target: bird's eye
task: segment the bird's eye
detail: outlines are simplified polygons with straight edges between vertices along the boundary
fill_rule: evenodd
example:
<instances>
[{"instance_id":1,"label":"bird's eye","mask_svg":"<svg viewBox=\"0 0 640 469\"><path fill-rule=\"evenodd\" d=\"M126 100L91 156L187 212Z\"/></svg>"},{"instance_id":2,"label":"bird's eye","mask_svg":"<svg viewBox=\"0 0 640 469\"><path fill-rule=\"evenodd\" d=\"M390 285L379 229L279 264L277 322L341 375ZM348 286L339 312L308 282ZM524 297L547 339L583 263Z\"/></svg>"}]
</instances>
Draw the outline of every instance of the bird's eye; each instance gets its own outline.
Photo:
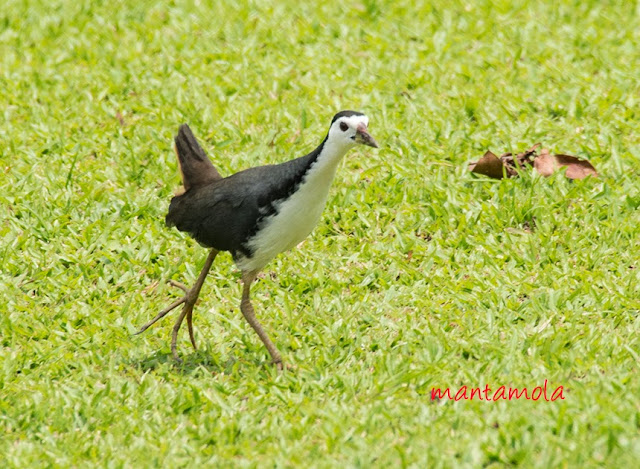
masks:
<instances>
[{"instance_id":1,"label":"bird's eye","mask_svg":"<svg viewBox=\"0 0 640 469\"><path fill-rule=\"evenodd\" d=\"M348 126L345 122L341 122L340 125L340 129L344 132L346 132L347 131L349 127Z\"/></svg>"}]
</instances>

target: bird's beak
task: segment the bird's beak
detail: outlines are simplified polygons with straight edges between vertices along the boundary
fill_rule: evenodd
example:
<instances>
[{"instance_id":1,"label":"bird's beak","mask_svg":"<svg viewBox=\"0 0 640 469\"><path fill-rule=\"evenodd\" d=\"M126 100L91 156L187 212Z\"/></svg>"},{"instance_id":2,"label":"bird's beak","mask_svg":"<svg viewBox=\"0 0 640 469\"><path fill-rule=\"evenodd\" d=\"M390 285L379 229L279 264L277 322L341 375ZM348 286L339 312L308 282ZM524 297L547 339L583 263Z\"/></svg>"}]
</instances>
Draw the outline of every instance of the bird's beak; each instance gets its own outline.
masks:
<instances>
[{"instance_id":1,"label":"bird's beak","mask_svg":"<svg viewBox=\"0 0 640 469\"><path fill-rule=\"evenodd\" d=\"M363 123L359 123L356 130L356 142L369 146L376 148L379 148L377 143L372 136L368 133L367 128Z\"/></svg>"}]
</instances>

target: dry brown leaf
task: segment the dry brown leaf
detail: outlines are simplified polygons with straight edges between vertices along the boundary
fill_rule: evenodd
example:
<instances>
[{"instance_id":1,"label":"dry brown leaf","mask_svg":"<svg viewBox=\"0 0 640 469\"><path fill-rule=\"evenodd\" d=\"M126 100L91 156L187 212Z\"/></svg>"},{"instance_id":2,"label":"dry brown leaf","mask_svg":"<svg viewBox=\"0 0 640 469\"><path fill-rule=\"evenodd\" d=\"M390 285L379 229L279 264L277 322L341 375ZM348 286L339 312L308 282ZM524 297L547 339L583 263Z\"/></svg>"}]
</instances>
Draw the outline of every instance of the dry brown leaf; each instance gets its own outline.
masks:
<instances>
[{"instance_id":1,"label":"dry brown leaf","mask_svg":"<svg viewBox=\"0 0 640 469\"><path fill-rule=\"evenodd\" d=\"M591 176L597 177L598 174L593 165L589 161L580 159L571 155L555 154L554 156L559 166L567 166L567 169L565 173L566 177L573 179L582 179Z\"/></svg>"},{"instance_id":2,"label":"dry brown leaf","mask_svg":"<svg viewBox=\"0 0 640 469\"><path fill-rule=\"evenodd\" d=\"M547 177L552 175L557 169L556 159L551 155L549 153L547 149L543 149L533 162L533 166L536 171L543 176Z\"/></svg>"},{"instance_id":3,"label":"dry brown leaf","mask_svg":"<svg viewBox=\"0 0 640 469\"><path fill-rule=\"evenodd\" d=\"M501 180L505 174L509 177L517 176L518 170L535 169L541 176L549 177L561 167L567 167L565 174L569 179L582 179L588 176L598 176L597 172L590 162L571 155L557 154L551 155L548 149L542 149L537 153L540 143L536 143L530 149L518 154L514 157L512 153L505 153L498 157L490 151L486 152L480 160L469 164L469 168L472 172Z\"/></svg>"},{"instance_id":4,"label":"dry brown leaf","mask_svg":"<svg viewBox=\"0 0 640 469\"><path fill-rule=\"evenodd\" d=\"M536 151L539 146L541 146L541 143L536 143L529 149L522 153L518 154L515 161L517 165L521 168L526 165L531 165L537 155Z\"/></svg>"},{"instance_id":5,"label":"dry brown leaf","mask_svg":"<svg viewBox=\"0 0 640 469\"><path fill-rule=\"evenodd\" d=\"M480 160L469 165L471 172L484 175L496 179L501 179L505 176L503 170L507 169L502 160L490 151L487 151ZM511 176L508 171L506 175Z\"/></svg>"}]
</instances>

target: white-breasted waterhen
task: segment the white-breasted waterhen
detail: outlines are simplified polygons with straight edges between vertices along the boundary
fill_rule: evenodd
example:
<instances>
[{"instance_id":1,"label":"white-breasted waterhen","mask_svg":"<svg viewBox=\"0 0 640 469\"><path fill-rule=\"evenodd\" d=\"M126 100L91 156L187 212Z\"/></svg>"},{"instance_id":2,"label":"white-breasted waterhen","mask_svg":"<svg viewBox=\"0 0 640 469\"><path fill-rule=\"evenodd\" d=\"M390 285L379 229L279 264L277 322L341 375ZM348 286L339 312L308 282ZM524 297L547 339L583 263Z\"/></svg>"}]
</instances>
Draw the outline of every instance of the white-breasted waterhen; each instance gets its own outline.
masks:
<instances>
[{"instance_id":1,"label":"white-breasted waterhen","mask_svg":"<svg viewBox=\"0 0 640 469\"><path fill-rule=\"evenodd\" d=\"M194 286L190 289L177 282L170 282L185 291L185 296L170 305L137 332L141 333L178 306L185 305L172 330L171 352L176 360L180 362L176 346L178 332L186 316L191 343L196 348L192 324L193 309L205 279L217 254L221 251L229 251L242 274L243 288L240 309L245 318L257 333L269 352L274 363L282 368L282 357L256 318L250 299L250 288L259 271L276 255L297 245L312 231L321 216L337 166L347 151L360 143L377 148L377 144L367 130L368 117L356 111L341 111L334 116L327 135L317 148L305 156L279 164L251 168L223 178L212 164L186 124L181 125L174 141L185 192L172 199L166 219L166 224L188 233L200 244L211 249L204 266Z\"/></svg>"}]
</instances>

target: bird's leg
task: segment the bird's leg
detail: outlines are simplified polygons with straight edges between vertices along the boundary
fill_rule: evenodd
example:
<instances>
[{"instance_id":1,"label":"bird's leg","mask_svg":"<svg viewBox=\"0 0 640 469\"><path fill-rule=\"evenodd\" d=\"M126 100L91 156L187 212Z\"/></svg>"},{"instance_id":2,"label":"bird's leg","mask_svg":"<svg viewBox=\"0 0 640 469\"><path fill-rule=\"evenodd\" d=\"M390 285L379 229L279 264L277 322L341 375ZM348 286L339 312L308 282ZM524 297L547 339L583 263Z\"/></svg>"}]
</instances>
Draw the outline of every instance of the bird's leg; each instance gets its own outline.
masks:
<instances>
[{"instance_id":1,"label":"bird's leg","mask_svg":"<svg viewBox=\"0 0 640 469\"><path fill-rule=\"evenodd\" d=\"M140 334L165 316L171 311L182 304L184 304L182 311L173 327L171 347L172 354L176 361L181 361L178 356L177 351L177 338L178 332L185 317L187 318L190 340L195 350L196 346L193 332L192 319L193 308L197 300L204 282L219 251L213 248L209 254L196 282L193 287L189 289L178 282L170 281L171 284L185 291L185 295L160 312L155 318L143 326L136 334Z\"/></svg>"},{"instance_id":2,"label":"bird's leg","mask_svg":"<svg viewBox=\"0 0 640 469\"><path fill-rule=\"evenodd\" d=\"M282 369L282 359L278 351L256 318L254 310L250 301L250 290L251 284L256 277L257 271L252 272L243 273L242 277L243 283L243 290L241 304L241 310L242 314L258 335L268 350L272 358L272 363L276 365L278 369Z\"/></svg>"}]
</instances>

